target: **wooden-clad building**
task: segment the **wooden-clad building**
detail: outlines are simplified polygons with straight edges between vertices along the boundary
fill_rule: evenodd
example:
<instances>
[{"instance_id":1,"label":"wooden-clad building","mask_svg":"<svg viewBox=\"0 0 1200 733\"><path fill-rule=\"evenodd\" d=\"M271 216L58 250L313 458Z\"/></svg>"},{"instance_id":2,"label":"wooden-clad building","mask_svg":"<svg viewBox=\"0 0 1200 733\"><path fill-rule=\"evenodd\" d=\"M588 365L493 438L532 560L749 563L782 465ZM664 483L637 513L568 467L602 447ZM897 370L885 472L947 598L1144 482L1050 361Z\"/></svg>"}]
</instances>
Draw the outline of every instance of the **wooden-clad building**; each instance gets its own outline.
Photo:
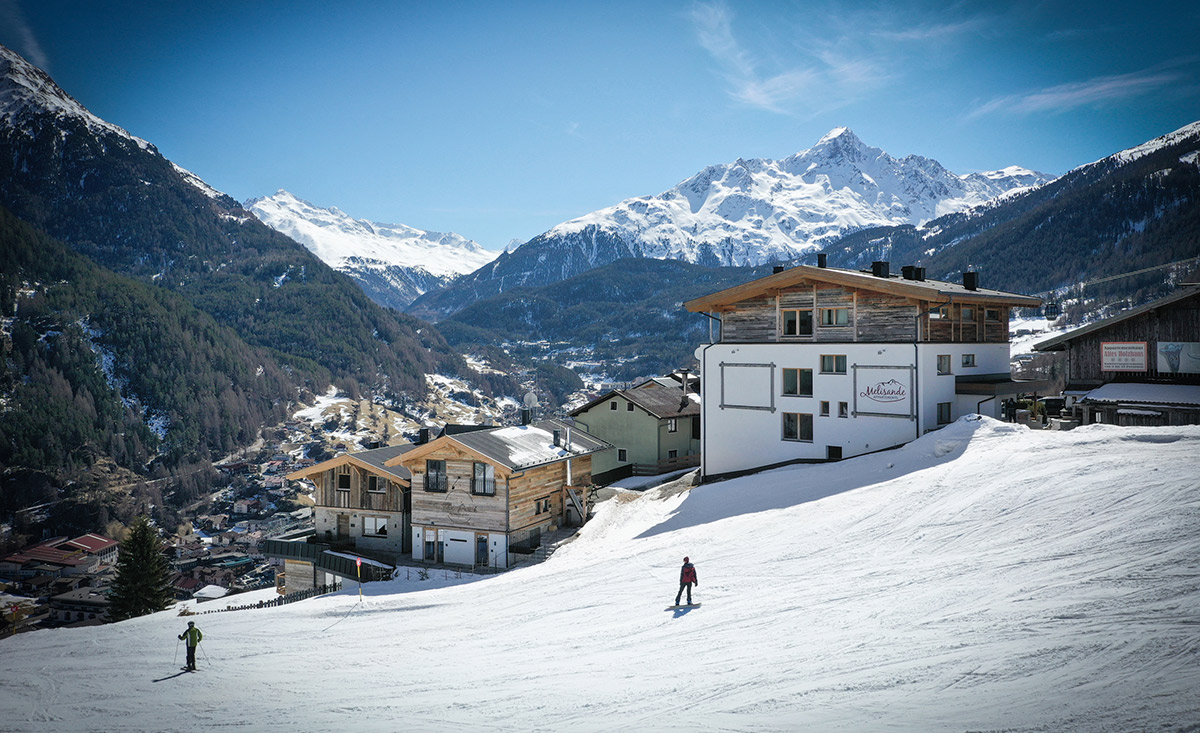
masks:
<instances>
[{"instance_id":1,"label":"wooden-clad building","mask_svg":"<svg viewBox=\"0 0 1200 733\"><path fill-rule=\"evenodd\" d=\"M1126 426L1200 424L1200 285L1179 288L1168 296L1079 328L1035 345L1035 351L1065 353L1066 386L1064 392L1067 404L1081 424L1103 423Z\"/></svg>"},{"instance_id":2,"label":"wooden-clad building","mask_svg":"<svg viewBox=\"0 0 1200 733\"><path fill-rule=\"evenodd\" d=\"M406 554L412 549L410 473L403 467L386 463L416 448L409 443L340 455L327 461L297 470L286 477L291 480L309 479L315 486L313 509L317 540L336 546L349 546L381 558ZM284 556L288 591L298 590L333 581L317 571L311 558Z\"/></svg>"},{"instance_id":3,"label":"wooden-clad building","mask_svg":"<svg viewBox=\"0 0 1200 733\"><path fill-rule=\"evenodd\" d=\"M685 303L687 310L710 314L711 343L698 349L702 378L701 472L708 477L803 460L834 460L896 446L971 412L999 416L1002 397L1044 388L1044 384L1014 382L1009 367L1008 323L1011 309L1040 306L1039 298L980 288L978 273L964 273L961 284L926 279L923 268L907 267L893 275L888 262L875 262L869 271L827 268L821 256L817 266L797 266Z\"/></svg>"},{"instance_id":4,"label":"wooden-clad building","mask_svg":"<svg viewBox=\"0 0 1200 733\"><path fill-rule=\"evenodd\" d=\"M537 548L543 534L570 521L583 522L587 515L587 488L591 485L592 455L612 446L586 432L559 420L547 420L520 426L492 428L457 434L446 434L388 460L388 467L402 468L412 476L412 559L430 562L477 566L509 567L509 554Z\"/></svg>"}]
</instances>

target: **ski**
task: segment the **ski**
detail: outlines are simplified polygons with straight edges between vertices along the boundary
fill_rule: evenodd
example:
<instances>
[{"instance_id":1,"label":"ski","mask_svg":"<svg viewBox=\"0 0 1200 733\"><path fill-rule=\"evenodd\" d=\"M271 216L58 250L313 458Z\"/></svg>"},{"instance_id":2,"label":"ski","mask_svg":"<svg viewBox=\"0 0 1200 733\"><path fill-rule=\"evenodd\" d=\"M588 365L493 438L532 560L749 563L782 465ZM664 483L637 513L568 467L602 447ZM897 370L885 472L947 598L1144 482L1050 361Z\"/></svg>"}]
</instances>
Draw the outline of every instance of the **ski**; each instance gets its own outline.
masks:
<instances>
[{"instance_id":1,"label":"ski","mask_svg":"<svg viewBox=\"0 0 1200 733\"><path fill-rule=\"evenodd\" d=\"M665 610L669 611L672 610L677 610L695 608L697 608L702 604L698 603L688 604L676 605L668 606Z\"/></svg>"}]
</instances>

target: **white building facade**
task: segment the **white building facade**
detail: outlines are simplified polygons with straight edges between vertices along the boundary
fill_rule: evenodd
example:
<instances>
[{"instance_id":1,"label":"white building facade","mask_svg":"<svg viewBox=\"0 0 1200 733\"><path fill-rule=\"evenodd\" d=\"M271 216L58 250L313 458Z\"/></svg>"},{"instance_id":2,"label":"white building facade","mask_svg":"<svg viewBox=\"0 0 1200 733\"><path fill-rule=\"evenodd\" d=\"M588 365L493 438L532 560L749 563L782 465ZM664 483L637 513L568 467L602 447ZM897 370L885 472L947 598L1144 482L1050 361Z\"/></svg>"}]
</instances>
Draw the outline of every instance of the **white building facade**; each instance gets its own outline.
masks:
<instances>
[{"instance_id":1,"label":"white building facade","mask_svg":"<svg viewBox=\"0 0 1200 733\"><path fill-rule=\"evenodd\" d=\"M1040 306L1038 298L979 289L971 272L963 285L925 280L918 268L904 268L904 276L892 276L886 263L876 263L871 273L801 265L688 303L688 310L713 314L719 339L696 350L702 376L702 472L706 478L798 461L836 460L897 446L972 412L999 417L1003 398L1039 386L1012 381L1009 366L1008 320L1010 308Z\"/></svg>"}]
</instances>

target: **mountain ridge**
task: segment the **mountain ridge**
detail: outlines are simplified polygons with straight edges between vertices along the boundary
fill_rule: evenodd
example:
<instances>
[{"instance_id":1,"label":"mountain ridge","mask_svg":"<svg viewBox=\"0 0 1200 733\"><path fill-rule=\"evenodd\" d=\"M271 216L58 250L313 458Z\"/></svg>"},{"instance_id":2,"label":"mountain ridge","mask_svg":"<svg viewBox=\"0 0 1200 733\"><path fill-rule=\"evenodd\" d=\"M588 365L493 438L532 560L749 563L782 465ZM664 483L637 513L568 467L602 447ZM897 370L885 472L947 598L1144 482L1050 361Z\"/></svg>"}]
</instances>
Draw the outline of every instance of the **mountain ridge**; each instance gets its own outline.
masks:
<instances>
[{"instance_id":1,"label":"mountain ridge","mask_svg":"<svg viewBox=\"0 0 1200 733\"><path fill-rule=\"evenodd\" d=\"M557 281L625 257L675 259L706 266L753 266L790 260L831 243L847 232L876 226L922 222L1024 189L1042 185L1053 178L1018 166L961 176L951 173L933 159L912 155L899 159L864 143L847 127L833 129L810 148L779 160L738 158L734 163L711 165L660 194L632 198L560 224L442 290L430 292L415 300L409 312L433 319L441 319L474 301L517 286Z\"/></svg>"}]
</instances>

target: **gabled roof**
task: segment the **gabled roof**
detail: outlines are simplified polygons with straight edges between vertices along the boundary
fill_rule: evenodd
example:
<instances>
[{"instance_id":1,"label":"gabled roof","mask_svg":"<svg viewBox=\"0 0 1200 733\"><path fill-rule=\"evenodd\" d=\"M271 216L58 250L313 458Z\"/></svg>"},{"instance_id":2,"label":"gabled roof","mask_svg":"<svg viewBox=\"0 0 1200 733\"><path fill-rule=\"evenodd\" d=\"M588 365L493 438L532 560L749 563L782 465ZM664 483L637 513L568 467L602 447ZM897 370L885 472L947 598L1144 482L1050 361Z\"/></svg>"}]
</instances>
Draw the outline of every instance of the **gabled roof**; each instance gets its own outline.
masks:
<instances>
[{"instance_id":1,"label":"gabled roof","mask_svg":"<svg viewBox=\"0 0 1200 733\"><path fill-rule=\"evenodd\" d=\"M1179 287L1175 292L1167 296L1143 305L1123 311L1112 317L1095 322L1039 343L1034 345L1033 349L1037 351L1059 351L1065 349L1067 344L1074 339L1090 334L1163 307L1193 297L1200 296L1200 286Z\"/></svg>"},{"instance_id":2,"label":"gabled roof","mask_svg":"<svg viewBox=\"0 0 1200 733\"><path fill-rule=\"evenodd\" d=\"M116 541L93 533L89 533L65 542L58 546L61 549L67 550L80 549L93 554L99 553L117 545Z\"/></svg>"},{"instance_id":3,"label":"gabled roof","mask_svg":"<svg viewBox=\"0 0 1200 733\"><path fill-rule=\"evenodd\" d=\"M610 444L579 428L557 419L549 419L521 426L499 427L453 435L445 435L415 449L408 455L391 459L396 464L403 460L417 460L449 442L457 444L480 456L512 471L522 470L583 456L611 448ZM553 431L560 431L560 445L554 446Z\"/></svg>"},{"instance_id":4,"label":"gabled roof","mask_svg":"<svg viewBox=\"0 0 1200 733\"><path fill-rule=\"evenodd\" d=\"M353 453L346 453L318 464L300 469L287 475L288 479L295 480L308 477L349 463L374 473L390 477L408 484L411 480L411 472L397 463L390 466L386 463L418 446L406 443Z\"/></svg>"},{"instance_id":5,"label":"gabled roof","mask_svg":"<svg viewBox=\"0 0 1200 733\"><path fill-rule=\"evenodd\" d=\"M769 294L807 282L812 282L880 292L927 301L971 302L1022 307L1037 307L1043 303L1040 298L995 290L983 289L969 290L961 284L932 280L910 280L898 275L879 277L867 271L800 265L764 277L686 302L684 307L691 312L719 311L741 301Z\"/></svg>"},{"instance_id":6,"label":"gabled roof","mask_svg":"<svg viewBox=\"0 0 1200 733\"><path fill-rule=\"evenodd\" d=\"M576 416L617 396L634 404L657 419L666 419L700 414L699 404L694 393L685 394L677 382L673 388L651 381L630 390L612 390L570 413L571 416Z\"/></svg>"}]
</instances>

